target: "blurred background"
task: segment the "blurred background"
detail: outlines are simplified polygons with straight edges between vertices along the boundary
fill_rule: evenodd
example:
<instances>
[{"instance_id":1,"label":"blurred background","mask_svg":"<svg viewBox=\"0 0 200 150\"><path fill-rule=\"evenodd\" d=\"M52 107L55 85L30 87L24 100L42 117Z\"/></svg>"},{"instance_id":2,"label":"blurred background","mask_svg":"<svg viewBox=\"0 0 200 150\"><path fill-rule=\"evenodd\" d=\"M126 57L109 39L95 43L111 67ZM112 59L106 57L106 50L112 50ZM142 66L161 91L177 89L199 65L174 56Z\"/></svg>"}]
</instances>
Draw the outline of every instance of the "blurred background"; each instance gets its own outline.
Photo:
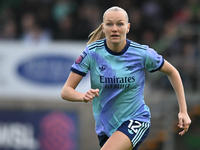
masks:
<instances>
[{"instance_id":1,"label":"blurred background","mask_svg":"<svg viewBox=\"0 0 200 150\"><path fill-rule=\"evenodd\" d=\"M100 149L95 131L95 124L92 113L92 103L87 104L67 102L60 98L60 92L68 76L71 65L84 49L90 33L99 26L102 21L102 16L105 10L112 6L119 6L123 8L128 12L131 28L127 38L136 42L147 45L153 48L180 71L185 90L188 107L188 111L192 121L189 131L182 137L178 136L179 129L177 127L178 103L174 92L166 76L159 72L153 73L146 73L146 83L144 95L146 103L150 107L152 115L152 125L149 136L142 144L139 150L196 150L200 149L200 71L200 4L199 0L171 0L165 1L151 0L53 0L0 0L0 150L95 150ZM90 87L88 74L76 89L81 92L86 92Z\"/></svg>"}]
</instances>

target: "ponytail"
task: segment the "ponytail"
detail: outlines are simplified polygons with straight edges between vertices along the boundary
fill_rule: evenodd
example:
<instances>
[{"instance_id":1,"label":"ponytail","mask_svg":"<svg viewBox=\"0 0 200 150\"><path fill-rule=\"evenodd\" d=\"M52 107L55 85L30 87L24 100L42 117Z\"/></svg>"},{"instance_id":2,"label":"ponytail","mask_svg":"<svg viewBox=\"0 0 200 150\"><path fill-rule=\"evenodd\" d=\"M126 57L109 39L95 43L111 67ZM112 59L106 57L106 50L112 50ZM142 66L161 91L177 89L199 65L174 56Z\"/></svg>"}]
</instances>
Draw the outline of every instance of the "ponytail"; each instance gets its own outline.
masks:
<instances>
[{"instance_id":1,"label":"ponytail","mask_svg":"<svg viewBox=\"0 0 200 150\"><path fill-rule=\"evenodd\" d=\"M105 37L105 35L102 28L102 23L97 29L92 32L89 36L90 39L89 40L87 43L88 44L90 44L98 40L106 38Z\"/></svg>"}]
</instances>

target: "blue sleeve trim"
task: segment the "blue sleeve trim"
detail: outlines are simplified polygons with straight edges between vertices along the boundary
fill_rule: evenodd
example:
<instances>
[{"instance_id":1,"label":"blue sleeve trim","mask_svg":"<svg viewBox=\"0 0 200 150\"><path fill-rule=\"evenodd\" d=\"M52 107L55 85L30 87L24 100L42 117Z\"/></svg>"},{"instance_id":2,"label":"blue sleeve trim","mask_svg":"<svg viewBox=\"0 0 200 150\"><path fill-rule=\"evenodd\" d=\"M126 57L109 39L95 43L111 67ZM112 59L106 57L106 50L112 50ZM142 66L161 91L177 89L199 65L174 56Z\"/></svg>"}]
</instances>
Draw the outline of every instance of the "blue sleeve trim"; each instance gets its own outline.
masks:
<instances>
[{"instance_id":1,"label":"blue sleeve trim","mask_svg":"<svg viewBox=\"0 0 200 150\"><path fill-rule=\"evenodd\" d=\"M164 59L162 59L162 63L161 64L157 69L149 71L151 72L149 73L152 73L159 70L163 67L164 63Z\"/></svg>"},{"instance_id":2,"label":"blue sleeve trim","mask_svg":"<svg viewBox=\"0 0 200 150\"><path fill-rule=\"evenodd\" d=\"M80 71L72 67L71 68L70 70L75 73L80 74L78 75L84 76L87 74L85 73Z\"/></svg>"}]
</instances>

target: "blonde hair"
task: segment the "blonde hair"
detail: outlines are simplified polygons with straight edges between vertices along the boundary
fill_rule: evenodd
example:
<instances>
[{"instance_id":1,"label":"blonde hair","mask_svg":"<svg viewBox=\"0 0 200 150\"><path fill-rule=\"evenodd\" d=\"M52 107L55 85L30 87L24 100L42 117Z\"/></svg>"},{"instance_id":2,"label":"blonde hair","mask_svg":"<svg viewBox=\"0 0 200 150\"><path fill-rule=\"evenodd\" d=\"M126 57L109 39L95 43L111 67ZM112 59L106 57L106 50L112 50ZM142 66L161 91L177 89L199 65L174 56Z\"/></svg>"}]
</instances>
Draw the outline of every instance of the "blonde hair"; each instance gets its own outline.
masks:
<instances>
[{"instance_id":1,"label":"blonde hair","mask_svg":"<svg viewBox=\"0 0 200 150\"><path fill-rule=\"evenodd\" d=\"M92 43L98 40L106 38L105 37L105 35L102 28L103 25L101 23L100 26L95 30L91 33L90 32L89 38L90 38L88 42L86 43L88 44Z\"/></svg>"},{"instance_id":2,"label":"blonde hair","mask_svg":"<svg viewBox=\"0 0 200 150\"><path fill-rule=\"evenodd\" d=\"M103 24L104 23L100 24L98 28L91 33L90 34L88 37L90 38L88 42L86 43L89 44L90 44L98 40L106 38L105 37L105 35L103 31ZM105 15L107 12L112 11L122 11L124 12L127 19L127 23L128 21L128 16L127 12L123 9L117 6L114 6L110 8L105 11L103 15L103 20L104 22Z\"/></svg>"}]
</instances>

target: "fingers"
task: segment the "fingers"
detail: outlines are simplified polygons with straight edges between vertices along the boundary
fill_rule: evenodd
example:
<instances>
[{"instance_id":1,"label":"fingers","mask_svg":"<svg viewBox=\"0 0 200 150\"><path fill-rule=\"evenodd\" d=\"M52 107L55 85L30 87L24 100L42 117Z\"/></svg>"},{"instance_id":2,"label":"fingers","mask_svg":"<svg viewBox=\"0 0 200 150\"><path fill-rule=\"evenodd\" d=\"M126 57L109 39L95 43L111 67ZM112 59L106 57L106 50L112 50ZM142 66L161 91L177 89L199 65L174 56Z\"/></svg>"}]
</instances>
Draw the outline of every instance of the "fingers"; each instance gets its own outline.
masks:
<instances>
[{"instance_id":1,"label":"fingers","mask_svg":"<svg viewBox=\"0 0 200 150\"><path fill-rule=\"evenodd\" d=\"M179 131L179 135L181 135L181 136L185 134L188 130L189 129L189 125L186 125L182 123L182 124L177 125L179 126L179 128L183 129L180 133Z\"/></svg>"},{"instance_id":2,"label":"fingers","mask_svg":"<svg viewBox=\"0 0 200 150\"><path fill-rule=\"evenodd\" d=\"M99 96L99 89L96 89L95 92L95 94L98 98Z\"/></svg>"},{"instance_id":3,"label":"fingers","mask_svg":"<svg viewBox=\"0 0 200 150\"><path fill-rule=\"evenodd\" d=\"M181 136L185 134L188 130L191 123L191 121L188 115L186 114L187 115L180 114L179 117L179 122L178 127L182 129L183 129L180 133L179 131L179 135L181 135Z\"/></svg>"},{"instance_id":4,"label":"fingers","mask_svg":"<svg viewBox=\"0 0 200 150\"><path fill-rule=\"evenodd\" d=\"M187 131L185 129L183 130L180 132L179 131L179 135L181 135L181 136L185 134Z\"/></svg>"},{"instance_id":5,"label":"fingers","mask_svg":"<svg viewBox=\"0 0 200 150\"><path fill-rule=\"evenodd\" d=\"M183 135L188 131L189 127L188 125L187 127L183 128L185 129L180 132L179 131L179 135L183 136L181 135Z\"/></svg>"},{"instance_id":6,"label":"fingers","mask_svg":"<svg viewBox=\"0 0 200 150\"><path fill-rule=\"evenodd\" d=\"M178 125L181 129L183 126L183 119L181 118L179 118L179 123Z\"/></svg>"},{"instance_id":7,"label":"fingers","mask_svg":"<svg viewBox=\"0 0 200 150\"><path fill-rule=\"evenodd\" d=\"M94 97L97 96L95 97L99 97L99 89L90 89L85 95L83 98L83 99L85 103L90 102L92 102Z\"/></svg>"}]
</instances>

